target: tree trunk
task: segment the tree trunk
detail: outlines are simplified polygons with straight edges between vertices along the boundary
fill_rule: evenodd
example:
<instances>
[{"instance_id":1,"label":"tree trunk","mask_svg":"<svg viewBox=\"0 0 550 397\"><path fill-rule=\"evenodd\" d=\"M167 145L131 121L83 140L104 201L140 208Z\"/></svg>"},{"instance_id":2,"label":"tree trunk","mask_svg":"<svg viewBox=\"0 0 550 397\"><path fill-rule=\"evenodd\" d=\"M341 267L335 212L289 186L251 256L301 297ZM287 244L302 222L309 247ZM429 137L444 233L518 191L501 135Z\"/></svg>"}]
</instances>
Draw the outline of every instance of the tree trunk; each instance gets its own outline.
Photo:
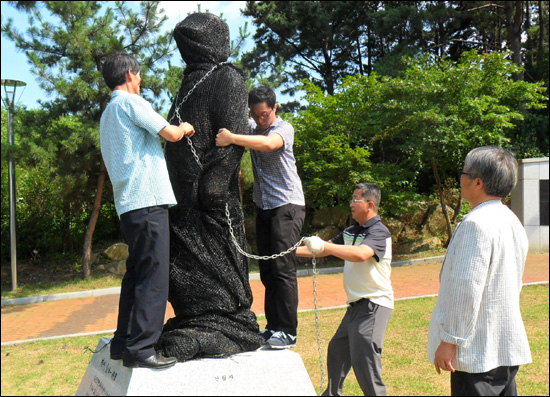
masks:
<instances>
[{"instance_id":1,"label":"tree trunk","mask_svg":"<svg viewBox=\"0 0 550 397\"><path fill-rule=\"evenodd\" d=\"M371 32L369 27L367 30L367 75L370 76L372 72L372 59Z\"/></svg>"},{"instance_id":2,"label":"tree trunk","mask_svg":"<svg viewBox=\"0 0 550 397\"><path fill-rule=\"evenodd\" d=\"M538 61L542 61L544 57L544 37L545 39L544 32L544 14L545 16L543 9L542 1L538 1L539 13L539 42Z\"/></svg>"},{"instance_id":3,"label":"tree trunk","mask_svg":"<svg viewBox=\"0 0 550 397\"><path fill-rule=\"evenodd\" d=\"M335 84L334 80L332 64L332 60L329 54L327 49L323 50L324 60L324 64L325 68L321 67L324 82L326 86L327 94L334 95L334 84Z\"/></svg>"},{"instance_id":4,"label":"tree trunk","mask_svg":"<svg viewBox=\"0 0 550 397\"><path fill-rule=\"evenodd\" d=\"M452 230L450 220L447 211L445 202L443 189L439 175L437 165L435 161L431 164L433 169L435 179L438 187L440 199L440 205L441 203L443 213L446 221L448 237L444 245L446 248L449 243L452 235Z\"/></svg>"},{"instance_id":5,"label":"tree trunk","mask_svg":"<svg viewBox=\"0 0 550 397\"><path fill-rule=\"evenodd\" d=\"M506 1L505 4L507 37L510 49L512 52L512 59L515 64L523 67L521 51L521 39L523 16L523 1ZM512 76L515 81L524 81L524 73L523 71Z\"/></svg>"},{"instance_id":6,"label":"tree trunk","mask_svg":"<svg viewBox=\"0 0 550 397\"><path fill-rule=\"evenodd\" d=\"M358 57L359 73L362 75L364 75L363 65L362 58L361 47L359 35L356 40Z\"/></svg>"},{"instance_id":7,"label":"tree trunk","mask_svg":"<svg viewBox=\"0 0 550 397\"><path fill-rule=\"evenodd\" d=\"M461 192L460 190L456 207L455 208L455 212L452 221L451 220L452 225L456 225L456 222L459 214L461 210L462 203L462 199Z\"/></svg>"},{"instance_id":8,"label":"tree trunk","mask_svg":"<svg viewBox=\"0 0 550 397\"><path fill-rule=\"evenodd\" d=\"M97 190L94 205L86 231L83 245L82 266L83 276L87 279L89 279L91 274L90 263L92 247L92 239L95 228L101 207L102 195L106 173L106 169L102 158L101 157L100 170L98 181Z\"/></svg>"},{"instance_id":9,"label":"tree trunk","mask_svg":"<svg viewBox=\"0 0 550 397\"><path fill-rule=\"evenodd\" d=\"M69 200L65 198L63 206L63 220L62 241L63 253L72 253L72 235L70 230L72 213L71 210L71 204Z\"/></svg>"}]
</instances>

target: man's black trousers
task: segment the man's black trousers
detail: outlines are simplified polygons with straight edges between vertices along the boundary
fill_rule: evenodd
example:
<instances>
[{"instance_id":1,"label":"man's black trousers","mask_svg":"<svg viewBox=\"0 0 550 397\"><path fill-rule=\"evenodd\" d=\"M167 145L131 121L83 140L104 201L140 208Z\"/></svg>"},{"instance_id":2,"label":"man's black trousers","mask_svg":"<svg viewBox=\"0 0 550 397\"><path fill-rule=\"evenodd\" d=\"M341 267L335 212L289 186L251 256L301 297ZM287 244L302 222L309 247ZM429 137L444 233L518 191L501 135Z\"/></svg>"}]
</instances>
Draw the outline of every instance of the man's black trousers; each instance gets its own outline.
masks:
<instances>
[{"instance_id":1,"label":"man's black trousers","mask_svg":"<svg viewBox=\"0 0 550 397\"><path fill-rule=\"evenodd\" d=\"M154 345L160 336L164 322L168 295L169 269L169 234L168 211L167 206L153 206L124 213L120 217L122 233L129 247L129 256L126 262L127 271L123 277L120 296L117 329L111 344L111 353L124 353L124 360L142 360L155 354Z\"/></svg>"},{"instance_id":2,"label":"man's black trousers","mask_svg":"<svg viewBox=\"0 0 550 397\"><path fill-rule=\"evenodd\" d=\"M295 250L293 252L279 258L259 261L260 277L265 289L265 312L267 323L266 328L271 330L284 332L295 336L297 329L298 288L296 276L296 259ZM256 220L256 231L259 256L268 256L285 251L296 244L300 240L301 232L305 216L305 207L300 205L288 204L277 208L268 210L258 209Z\"/></svg>"},{"instance_id":3,"label":"man's black trousers","mask_svg":"<svg viewBox=\"0 0 550 397\"><path fill-rule=\"evenodd\" d=\"M451 387L451 396L518 396L515 378L520 366L502 366L483 373L468 373L460 371L456 371L450 375Z\"/></svg>"}]
</instances>

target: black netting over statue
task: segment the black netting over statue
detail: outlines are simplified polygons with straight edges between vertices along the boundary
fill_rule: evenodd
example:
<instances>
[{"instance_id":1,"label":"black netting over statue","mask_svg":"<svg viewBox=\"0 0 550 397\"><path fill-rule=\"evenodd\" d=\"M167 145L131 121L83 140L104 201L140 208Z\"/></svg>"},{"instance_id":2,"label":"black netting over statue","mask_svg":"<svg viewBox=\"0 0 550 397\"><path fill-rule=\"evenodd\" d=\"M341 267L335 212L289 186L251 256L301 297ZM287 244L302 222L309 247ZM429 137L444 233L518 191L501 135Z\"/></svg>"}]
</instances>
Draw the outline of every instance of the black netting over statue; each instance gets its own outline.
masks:
<instances>
[{"instance_id":1,"label":"black netting over statue","mask_svg":"<svg viewBox=\"0 0 550 397\"><path fill-rule=\"evenodd\" d=\"M252 297L248 275L248 259L238 253L231 240L225 209L228 205L235 236L242 248L246 245L238 179L243 148L233 145L223 148L215 147L215 137L221 127L237 133L247 133L247 92L242 71L226 62L229 55L229 31L226 23L212 14L195 13L178 23L173 33L186 67L178 95L169 113L169 119L172 124L188 122L194 126L196 133L191 139L199 160L195 159L187 139L166 144L166 158L171 182L179 205L170 209L171 255L169 300L175 312L175 317L167 321L155 349L164 355L177 357L180 362L200 357L222 357L259 348L262 343L255 314L251 311ZM196 85L212 68L216 68L201 83ZM181 107L181 101L195 87Z\"/></svg>"}]
</instances>

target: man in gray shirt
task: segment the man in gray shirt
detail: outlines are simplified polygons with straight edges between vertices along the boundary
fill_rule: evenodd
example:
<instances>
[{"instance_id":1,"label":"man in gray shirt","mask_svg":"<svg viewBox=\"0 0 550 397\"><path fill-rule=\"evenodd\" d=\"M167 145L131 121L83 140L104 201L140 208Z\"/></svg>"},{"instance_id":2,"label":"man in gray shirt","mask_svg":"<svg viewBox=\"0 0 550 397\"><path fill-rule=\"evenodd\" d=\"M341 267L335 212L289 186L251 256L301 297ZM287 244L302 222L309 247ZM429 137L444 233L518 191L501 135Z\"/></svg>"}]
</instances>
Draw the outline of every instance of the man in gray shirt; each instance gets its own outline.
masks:
<instances>
[{"instance_id":1,"label":"man in gray shirt","mask_svg":"<svg viewBox=\"0 0 550 397\"><path fill-rule=\"evenodd\" d=\"M253 198L257 207L256 228L258 251L261 256L268 256L285 251L297 243L300 237L305 215L305 203L301 181L298 175L293 151L294 133L293 126L276 115L277 106L275 93L268 87L260 86L250 90L248 102L251 119L249 123L249 135L235 134L224 128L220 129L216 139L217 146L239 145L250 149L254 173ZM295 252L273 259L259 261L260 277L266 289L265 298L266 329L261 333L265 340L272 348L279 349L294 347L296 343L298 297L298 289L296 277L296 259Z\"/></svg>"}]
</instances>

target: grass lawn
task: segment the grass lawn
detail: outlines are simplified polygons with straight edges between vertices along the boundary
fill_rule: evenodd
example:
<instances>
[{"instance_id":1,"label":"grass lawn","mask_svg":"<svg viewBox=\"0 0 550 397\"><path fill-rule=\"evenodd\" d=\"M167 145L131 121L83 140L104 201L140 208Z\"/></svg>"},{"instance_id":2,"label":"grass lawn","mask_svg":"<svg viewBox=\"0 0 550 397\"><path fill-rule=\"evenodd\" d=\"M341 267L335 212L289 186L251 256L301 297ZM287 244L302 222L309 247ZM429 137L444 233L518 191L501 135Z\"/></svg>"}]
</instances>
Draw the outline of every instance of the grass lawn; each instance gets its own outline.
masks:
<instances>
[{"instance_id":1,"label":"grass lawn","mask_svg":"<svg viewBox=\"0 0 550 397\"><path fill-rule=\"evenodd\" d=\"M94 349L101 337L111 337L106 334L31 342L14 345L1 346L1 395L74 395L91 358L91 354L85 347ZM435 303L435 297L397 301L386 333L383 356L384 371L383 375L389 395L448 395L450 391L448 372L438 375L426 356L426 348L429 318ZM521 296L523 318L527 330L534 363L521 367L517 377L519 395L549 396L549 284L524 287ZM314 312L299 313L298 344L294 350L301 355L315 388L320 390L321 376ZM323 358L324 362L329 341L339 324L345 309L319 311ZM344 395L362 395L352 370L345 383ZM259 321L261 330L265 324L265 319L260 317Z\"/></svg>"}]
</instances>

